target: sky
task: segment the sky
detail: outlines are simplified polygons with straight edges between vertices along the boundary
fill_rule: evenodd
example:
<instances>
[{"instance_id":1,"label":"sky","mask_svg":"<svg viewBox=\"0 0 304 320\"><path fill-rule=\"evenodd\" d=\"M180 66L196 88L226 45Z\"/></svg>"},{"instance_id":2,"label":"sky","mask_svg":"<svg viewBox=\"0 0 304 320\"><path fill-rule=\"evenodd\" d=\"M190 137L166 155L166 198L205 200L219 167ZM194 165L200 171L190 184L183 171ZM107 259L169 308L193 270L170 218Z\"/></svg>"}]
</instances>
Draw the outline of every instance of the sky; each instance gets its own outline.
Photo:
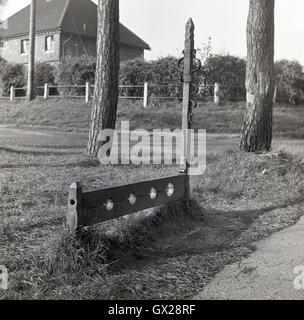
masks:
<instances>
[{"instance_id":1,"label":"sky","mask_svg":"<svg viewBox=\"0 0 304 320\"><path fill-rule=\"evenodd\" d=\"M249 4L249 0L120 0L120 21L149 44L152 50L144 55L149 59L155 59L162 56L172 55L180 56L183 48L185 23L191 16L196 27L195 34L195 48L201 48L203 44L208 42L208 37L212 38L213 53L227 53L241 57L246 57L246 23ZM298 60L304 65L304 15L304 0L276 0L275 16L276 18L275 59L283 59ZM5 18L29 4L30 0L8 0L4 8L0 6L0 18Z\"/></svg>"}]
</instances>

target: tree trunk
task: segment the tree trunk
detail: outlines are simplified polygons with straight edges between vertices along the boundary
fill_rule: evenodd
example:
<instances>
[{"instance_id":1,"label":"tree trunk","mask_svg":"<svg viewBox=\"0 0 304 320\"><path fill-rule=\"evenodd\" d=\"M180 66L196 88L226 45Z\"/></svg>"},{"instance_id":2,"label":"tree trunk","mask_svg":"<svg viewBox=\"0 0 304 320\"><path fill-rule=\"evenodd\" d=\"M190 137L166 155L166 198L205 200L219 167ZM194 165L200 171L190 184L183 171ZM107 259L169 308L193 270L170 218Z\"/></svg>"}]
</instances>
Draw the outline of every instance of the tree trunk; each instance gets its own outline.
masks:
<instances>
[{"instance_id":1,"label":"tree trunk","mask_svg":"<svg viewBox=\"0 0 304 320\"><path fill-rule=\"evenodd\" d=\"M29 102L30 101L34 99L35 99L35 90L34 86L35 76L35 52L36 22L36 0L32 0L31 2L30 11L30 21L29 42L29 53L28 74L28 81L27 86L28 84L27 92Z\"/></svg>"},{"instance_id":2,"label":"tree trunk","mask_svg":"<svg viewBox=\"0 0 304 320\"><path fill-rule=\"evenodd\" d=\"M248 52L247 63L246 87L247 93L246 109L242 131L241 144L241 150L248 152L253 152L270 151L272 140L272 123L273 107L274 85L274 6L275 0L250 0L250 5L247 26L247 48Z\"/></svg>"},{"instance_id":3,"label":"tree trunk","mask_svg":"<svg viewBox=\"0 0 304 320\"><path fill-rule=\"evenodd\" d=\"M115 129L116 121L118 97L119 67L120 62L119 53L119 0L98 0L98 25L97 48L97 58L96 67L95 86L93 104L91 119L91 126L89 140L86 153L89 157L96 159L100 147L98 139L99 133L104 129Z\"/></svg>"}]
</instances>

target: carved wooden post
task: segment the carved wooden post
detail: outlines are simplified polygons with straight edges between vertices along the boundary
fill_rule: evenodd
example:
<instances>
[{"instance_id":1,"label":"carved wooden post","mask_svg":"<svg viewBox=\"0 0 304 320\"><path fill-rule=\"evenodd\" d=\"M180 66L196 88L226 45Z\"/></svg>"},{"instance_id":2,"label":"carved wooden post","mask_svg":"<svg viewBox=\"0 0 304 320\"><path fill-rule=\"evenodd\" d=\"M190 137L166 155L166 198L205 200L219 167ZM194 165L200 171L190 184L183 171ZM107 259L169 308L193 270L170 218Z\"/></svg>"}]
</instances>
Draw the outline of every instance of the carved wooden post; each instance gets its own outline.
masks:
<instances>
[{"instance_id":1,"label":"carved wooden post","mask_svg":"<svg viewBox=\"0 0 304 320\"><path fill-rule=\"evenodd\" d=\"M183 140L182 149L181 166L187 177L186 182L186 199L190 199L191 195L190 192L189 173L190 163L191 131L190 133L191 125L192 102L191 99L192 97L191 90L193 67L194 43L194 22L190 18L186 25L185 46L184 53L183 88L183 108L182 129L183 133L182 142Z\"/></svg>"},{"instance_id":2,"label":"carved wooden post","mask_svg":"<svg viewBox=\"0 0 304 320\"><path fill-rule=\"evenodd\" d=\"M81 224L82 210L82 187L80 183L76 182L71 185L69 195L69 202L68 206L67 219L66 221L67 227L71 235L74 235Z\"/></svg>"}]
</instances>

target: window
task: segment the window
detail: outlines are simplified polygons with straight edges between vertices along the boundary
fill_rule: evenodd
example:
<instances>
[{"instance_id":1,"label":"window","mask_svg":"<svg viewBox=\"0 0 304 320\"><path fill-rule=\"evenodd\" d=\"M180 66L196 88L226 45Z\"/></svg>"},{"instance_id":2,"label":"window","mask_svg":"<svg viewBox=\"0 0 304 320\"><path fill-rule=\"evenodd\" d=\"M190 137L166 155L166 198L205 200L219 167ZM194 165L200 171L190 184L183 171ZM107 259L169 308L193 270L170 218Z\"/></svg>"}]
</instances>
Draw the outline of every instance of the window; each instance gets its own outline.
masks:
<instances>
[{"instance_id":1,"label":"window","mask_svg":"<svg viewBox=\"0 0 304 320\"><path fill-rule=\"evenodd\" d=\"M21 54L28 54L29 50L29 39L23 39L25 40L21 40Z\"/></svg>"},{"instance_id":2,"label":"window","mask_svg":"<svg viewBox=\"0 0 304 320\"><path fill-rule=\"evenodd\" d=\"M4 46L4 42L0 41L0 48L3 48Z\"/></svg>"},{"instance_id":3,"label":"window","mask_svg":"<svg viewBox=\"0 0 304 320\"><path fill-rule=\"evenodd\" d=\"M55 44L54 40L54 36L52 35L50 36L46 36L45 39L45 51L48 52L54 52L54 44Z\"/></svg>"}]
</instances>

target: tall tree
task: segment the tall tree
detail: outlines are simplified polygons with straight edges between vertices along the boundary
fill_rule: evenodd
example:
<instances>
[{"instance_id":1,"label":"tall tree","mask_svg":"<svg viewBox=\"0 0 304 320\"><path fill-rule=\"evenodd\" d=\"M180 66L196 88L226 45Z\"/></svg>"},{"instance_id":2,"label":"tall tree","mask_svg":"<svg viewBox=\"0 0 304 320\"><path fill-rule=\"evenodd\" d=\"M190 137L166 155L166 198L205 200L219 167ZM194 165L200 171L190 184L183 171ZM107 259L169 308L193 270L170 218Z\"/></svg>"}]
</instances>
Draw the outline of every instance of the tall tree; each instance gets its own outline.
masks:
<instances>
[{"instance_id":1,"label":"tall tree","mask_svg":"<svg viewBox=\"0 0 304 320\"><path fill-rule=\"evenodd\" d=\"M97 158L100 145L98 140L99 134L103 129L115 129L117 111L119 83L119 66L120 62L119 53L119 0L98 0L98 25L97 48L97 58L96 67L95 86L93 104L93 108L91 118L91 126L89 140L86 153L89 157L96 159Z\"/></svg>"},{"instance_id":2,"label":"tall tree","mask_svg":"<svg viewBox=\"0 0 304 320\"><path fill-rule=\"evenodd\" d=\"M275 0L250 0L249 12L247 24L247 48L248 52L247 65L246 84L247 94L246 109L242 131L241 144L241 150L248 152L270 151L272 140L272 128L273 100L275 84L274 83L274 14Z\"/></svg>"},{"instance_id":3,"label":"tall tree","mask_svg":"<svg viewBox=\"0 0 304 320\"><path fill-rule=\"evenodd\" d=\"M2 18L2 8L5 7L5 6L7 2L7 0L0 0L0 26L0 30L6 29L8 27L5 24L5 22L1 20Z\"/></svg>"},{"instance_id":4,"label":"tall tree","mask_svg":"<svg viewBox=\"0 0 304 320\"><path fill-rule=\"evenodd\" d=\"M35 48L36 26L36 0L32 0L31 2L30 11L30 20L29 41L29 53L28 74L28 83L27 81L28 89L27 91L28 95L28 99L32 101L35 97L34 79L35 67Z\"/></svg>"}]
</instances>

